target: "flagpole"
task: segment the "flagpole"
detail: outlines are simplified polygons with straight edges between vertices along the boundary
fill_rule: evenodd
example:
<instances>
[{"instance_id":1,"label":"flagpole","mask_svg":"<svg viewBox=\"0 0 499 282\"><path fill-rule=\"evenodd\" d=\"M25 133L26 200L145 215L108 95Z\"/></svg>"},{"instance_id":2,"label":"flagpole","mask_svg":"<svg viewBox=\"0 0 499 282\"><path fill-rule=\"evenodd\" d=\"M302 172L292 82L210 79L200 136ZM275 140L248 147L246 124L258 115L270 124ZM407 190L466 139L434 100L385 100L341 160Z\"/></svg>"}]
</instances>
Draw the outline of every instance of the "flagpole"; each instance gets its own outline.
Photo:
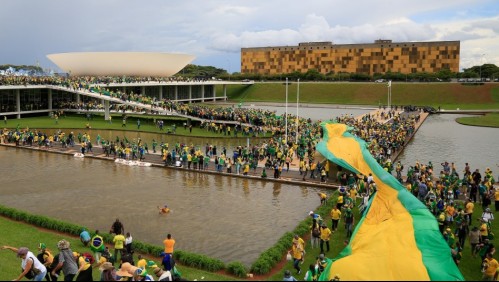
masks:
<instances>
[{"instance_id":1,"label":"flagpole","mask_svg":"<svg viewBox=\"0 0 499 282\"><path fill-rule=\"evenodd\" d=\"M286 76L286 96L285 113L285 141L287 144L287 137L288 133L287 122L288 104L288 79Z\"/></svg>"},{"instance_id":2,"label":"flagpole","mask_svg":"<svg viewBox=\"0 0 499 282\"><path fill-rule=\"evenodd\" d=\"M388 83L388 102L387 100L388 105L387 106L388 110L390 110L391 100L391 80L389 80Z\"/></svg>"},{"instance_id":3,"label":"flagpole","mask_svg":"<svg viewBox=\"0 0 499 282\"><path fill-rule=\"evenodd\" d=\"M296 134L295 132L296 139L295 143L298 144L298 140L299 122L299 84L300 80L298 77L297 82L297 97L296 119Z\"/></svg>"}]
</instances>

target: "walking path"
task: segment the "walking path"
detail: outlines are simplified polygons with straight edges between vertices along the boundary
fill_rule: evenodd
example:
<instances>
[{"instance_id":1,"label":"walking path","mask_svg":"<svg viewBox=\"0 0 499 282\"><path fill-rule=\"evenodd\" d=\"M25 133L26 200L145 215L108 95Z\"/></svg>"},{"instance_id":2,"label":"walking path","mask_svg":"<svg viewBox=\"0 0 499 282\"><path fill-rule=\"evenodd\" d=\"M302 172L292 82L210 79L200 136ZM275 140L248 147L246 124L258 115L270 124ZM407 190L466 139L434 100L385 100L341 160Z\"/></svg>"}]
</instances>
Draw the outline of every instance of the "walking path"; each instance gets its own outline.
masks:
<instances>
[{"instance_id":1,"label":"walking path","mask_svg":"<svg viewBox=\"0 0 499 282\"><path fill-rule=\"evenodd\" d=\"M284 166L281 177L277 179L273 178L274 173L273 169L266 169L267 178L261 177L265 161L259 162L257 169L251 169L247 175L226 172L226 168L223 168L223 172L218 172L215 168L214 159L212 158L207 169L195 169L199 172L227 176L256 179L257 180L271 181L285 183L335 189L339 187L339 183L333 182L334 174L331 168L330 175L325 184L320 182L320 175L315 174L316 178L311 178L309 173L305 181L299 170L299 158L293 158L288 172ZM69 155L73 156L81 151L79 145L72 147L62 148L59 142L55 142L50 148L35 146L20 146L16 147L15 144L0 144L2 146L27 149ZM161 167L171 169L176 169L184 171L191 171L196 170L182 167L166 166L160 154L151 152L145 156L144 162L148 162L154 167ZM92 147L93 152L85 153L85 158L90 158L111 161L115 160L114 156L106 157L103 149L99 146ZM380 114L382 110L375 109L367 114L376 117L379 122L385 123L391 120L382 118ZM416 132L428 115L427 113L418 113L422 116L416 127ZM322 161L325 158L317 152L316 160ZM396 159L396 156L403 150L399 150L394 153L393 159ZM406 144L414 134L407 139ZM362 119L361 115L358 119ZM399 113L402 111L396 111Z\"/></svg>"}]
</instances>

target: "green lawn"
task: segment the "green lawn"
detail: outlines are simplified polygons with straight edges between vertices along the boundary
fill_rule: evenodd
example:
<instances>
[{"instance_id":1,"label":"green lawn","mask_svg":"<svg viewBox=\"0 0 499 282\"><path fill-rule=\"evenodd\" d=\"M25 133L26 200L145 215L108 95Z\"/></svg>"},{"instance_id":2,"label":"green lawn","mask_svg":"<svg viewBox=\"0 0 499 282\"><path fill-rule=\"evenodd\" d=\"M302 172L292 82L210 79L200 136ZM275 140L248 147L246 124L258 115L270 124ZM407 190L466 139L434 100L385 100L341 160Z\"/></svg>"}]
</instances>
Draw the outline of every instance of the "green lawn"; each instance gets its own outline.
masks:
<instances>
[{"instance_id":1,"label":"green lawn","mask_svg":"<svg viewBox=\"0 0 499 282\"><path fill-rule=\"evenodd\" d=\"M487 83L483 85L465 85L458 83L407 83L393 82L392 87L392 105L426 105L449 110L462 109L499 109L499 83ZM387 104L387 87L385 83L337 83L309 82L300 84L300 103L309 103L337 104L350 105L366 105L377 106L381 104ZM235 103L242 102L277 102L284 103L286 87L284 82L274 82L270 83L256 83L250 86L232 85L227 86L228 98ZM298 87L296 82L292 82L288 87L288 101L296 101Z\"/></svg>"},{"instance_id":2,"label":"green lawn","mask_svg":"<svg viewBox=\"0 0 499 282\"><path fill-rule=\"evenodd\" d=\"M174 123L176 126L176 135L181 135L199 137L224 138L223 134L216 133L199 128L199 122L194 122L191 134L188 127L185 130L183 124L186 120L173 117L161 118L164 122L164 128L162 132L155 125L155 120L158 121L161 117L153 116L138 116L130 115L127 119L125 128L122 121L121 115L113 115L112 124L104 120L103 115L93 115L93 120L87 120L86 115L72 114L67 113L66 117L60 117L57 122L48 116L29 117L18 119L13 119L7 120L7 125L1 121L1 127L15 129L18 125L21 130L26 128L35 129L85 129L88 123L92 129L128 131L135 132L166 133L167 129L171 129ZM140 129L138 129L137 122L138 118L140 121ZM233 132L233 125L231 127Z\"/></svg>"},{"instance_id":3,"label":"green lawn","mask_svg":"<svg viewBox=\"0 0 499 282\"><path fill-rule=\"evenodd\" d=\"M479 116L467 117L461 117L456 119L457 122L461 124L468 125L476 126L493 127L499 127L499 113L490 113L488 114Z\"/></svg>"},{"instance_id":4,"label":"green lawn","mask_svg":"<svg viewBox=\"0 0 499 282\"><path fill-rule=\"evenodd\" d=\"M48 249L57 254L57 249L56 245L59 240L64 239L68 240L71 244L71 249L80 253L87 252L91 252L89 248L84 247L78 238L63 234L42 230L36 227L1 217L0 218L0 228L1 232L0 239L0 246L6 245L16 247L27 247L36 255L38 251L37 248L39 243L45 243ZM16 254L9 250L0 250L0 280L7 281L16 278L21 272L21 260L16 257ZM191 281L195 279L200 281L204 276L204 280L213 281L233 281L233 277L221 275L183 266L177 266L181 272L183 277ZM95 268L93 272L94 281L100 281L100 272ZM154 260L158 265L162 262L160 258L151 258L150 256L149 260ZM58 281L63 281L61 276ZM137 260L135 255L135 262Z\"/></svg>"}]
</instances>

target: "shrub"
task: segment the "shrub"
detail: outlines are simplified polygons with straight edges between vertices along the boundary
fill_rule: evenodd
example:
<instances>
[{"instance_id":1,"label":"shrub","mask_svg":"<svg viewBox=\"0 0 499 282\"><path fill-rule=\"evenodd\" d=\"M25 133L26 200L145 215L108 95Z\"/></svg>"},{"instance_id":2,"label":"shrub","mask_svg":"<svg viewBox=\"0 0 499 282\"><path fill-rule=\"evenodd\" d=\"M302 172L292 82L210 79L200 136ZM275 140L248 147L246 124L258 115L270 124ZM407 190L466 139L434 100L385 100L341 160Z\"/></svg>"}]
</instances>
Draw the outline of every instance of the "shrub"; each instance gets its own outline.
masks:
<instances>
[{"instance_id":1,"label":"shrub","mask_svg":"<svg viewBox=\"0 0 499 282\"><path fill-rule=\"evenodd\" d=\"M226 268L228 273L231 274L232 274L240 278L245 278L247 275L247 271L245 266L240 262L232 262L228 264Z\"/></svg>"},{"instance_id":2,"label":"shrub","mask_svg":"<svg viewBox=\"0 0 499 282\"><path fill-rule=\"evenodd\" d=\"M175 251L173 255L174 259L178 261L184 265L193 267L212 272L216 272L225 268L225 264L221 261L217 259L210 258L206 256L187 252L183 251Z\"/></svg>"},{"instance_id":3,"label":"shrub","mask_svg":"<svg viewBox=\"0 0 499 282\"><path fill-rule=\"evenodd\" d=\"M273 266L266 260L261 256L252 264L251 268L251 272L257 274L266 274L270 272Z\"/></svg>"}]
</instances>

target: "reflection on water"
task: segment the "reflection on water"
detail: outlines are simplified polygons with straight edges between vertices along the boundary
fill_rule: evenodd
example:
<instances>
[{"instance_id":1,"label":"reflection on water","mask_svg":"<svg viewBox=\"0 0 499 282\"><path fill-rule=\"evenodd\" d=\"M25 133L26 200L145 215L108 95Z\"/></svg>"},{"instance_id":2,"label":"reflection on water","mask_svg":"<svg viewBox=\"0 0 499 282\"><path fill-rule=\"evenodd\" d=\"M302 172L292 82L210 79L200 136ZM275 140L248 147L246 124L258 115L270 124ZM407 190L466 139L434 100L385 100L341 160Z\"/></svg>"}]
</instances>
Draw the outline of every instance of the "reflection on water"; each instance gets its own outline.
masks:
<instances>
[{"instance_id":1,"label":"reflection on water","mask_svg":"<svg viewBox=\"0 0 499 282\"><path fill-rule=\"evenodd\" d=\"M430 115L423 124L406 148L398 158L404 165L406 172L409 165L413 166L416 161L427 164L430 160L434 165L434 169L438 174L442 168L441 163L445 161L456 164L457 171L461 176L467 161L473 170L477 168L483 173L488 166L496 173L499 173L497 149L497 145L499 138L499 129L482 127L468 126L458 124L454 119L467 115L443 114L439 115Z\"/></svg>"},{"instance_id":2,"label":"reflection on water","mask_svg":"<svg viewBox=\"0 0 499 282\"><path fill-rule=\"evenodd\" d=\"M150 167L133 167L117 165L113 162L90 159L80 159L69 156L19 149L0 147L0 174L5 176L1 188L0 204L78 224L107 232L116 217L120 218L126 228L137 240L160 245L168 232L176 239L178 249L205 254L228 262L237 260L249 265L265 250L270 247L286 232L293 230L298 222L306 218L309 210L315 209L318 205L317 189L246 179L236 178ZM173 211L167 215L158 215L157 206L167 204Z\"/></svg>"}]
</instances>

